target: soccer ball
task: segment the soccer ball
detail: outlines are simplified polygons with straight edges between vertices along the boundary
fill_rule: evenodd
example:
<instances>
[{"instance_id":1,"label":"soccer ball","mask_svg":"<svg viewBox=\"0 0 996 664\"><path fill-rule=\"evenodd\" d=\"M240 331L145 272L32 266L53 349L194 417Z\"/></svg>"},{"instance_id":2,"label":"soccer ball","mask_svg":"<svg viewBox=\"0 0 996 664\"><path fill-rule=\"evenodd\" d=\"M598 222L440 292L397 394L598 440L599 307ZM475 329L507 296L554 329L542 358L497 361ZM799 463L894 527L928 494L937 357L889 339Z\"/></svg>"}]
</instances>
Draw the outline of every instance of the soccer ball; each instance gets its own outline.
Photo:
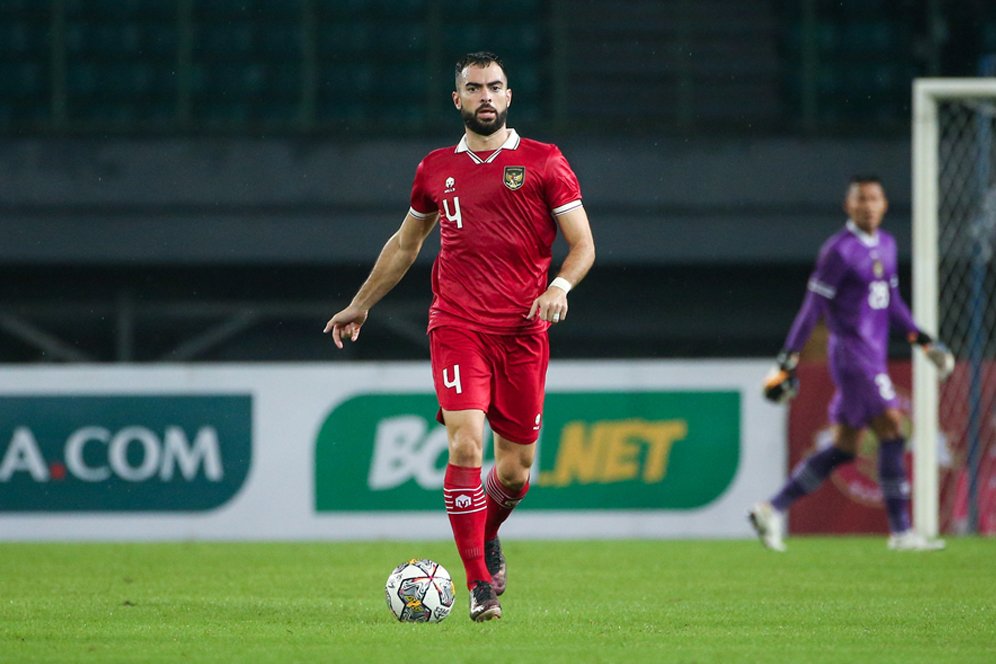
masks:
<instances>
[{"instance_id":1,"label":"soccer ball","mask_svg":"<svg viewBox=\"0 0 996 664\"><path fill-rule=\"evenodd\" d=\"M447 570L436 562L426 559L412 559L397 566L391 573L386 581L385 594L387 605L398 620L404 622L440 622L450 613L455 599L453 582Z\"/></svg>"}]
</instances>

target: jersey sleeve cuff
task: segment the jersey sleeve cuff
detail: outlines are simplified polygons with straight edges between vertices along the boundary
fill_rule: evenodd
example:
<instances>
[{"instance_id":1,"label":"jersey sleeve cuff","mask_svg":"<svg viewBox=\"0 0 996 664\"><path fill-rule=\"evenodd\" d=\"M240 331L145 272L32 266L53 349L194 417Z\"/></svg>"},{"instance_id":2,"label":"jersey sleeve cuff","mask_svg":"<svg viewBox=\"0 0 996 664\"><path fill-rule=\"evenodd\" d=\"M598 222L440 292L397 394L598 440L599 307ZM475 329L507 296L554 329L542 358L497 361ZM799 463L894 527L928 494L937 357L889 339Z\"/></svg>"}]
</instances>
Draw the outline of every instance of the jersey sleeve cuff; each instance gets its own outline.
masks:
<instances>
[{"instance_id":1,"label":"jersey sleeve cuff","mask_svg":"<svg viewBox=\"0 0 996 664\"><path fill-rule=\"evenodd\" d=\"M409 209L409 214L419 220L424 220L430 218L437 213L435 211L426 213L418 211L411 207Z\"/></svg>"},{"instance_id":2,"label":"jersey sleeve cuff","mask_svg":"<svg viewBox=\"0 0 996 664\"><path fill-rule=\"evenodd\" d=\"M811 278L807 284L808 290L829 300L832 300L836 294L836 289L833 287L814 278Z\"/></svg>"},{"instance_id":3,"label":"jersey sleeve cuff","mask_svg":"<svg viewBox=\"0 0 996 664\"><path fill-rule=\"evenodd\" d=\"M552 213L555 215L560 215L567 212L582 206L582 201L578 199L553 208Z\"/></svg>"}]
</instances>

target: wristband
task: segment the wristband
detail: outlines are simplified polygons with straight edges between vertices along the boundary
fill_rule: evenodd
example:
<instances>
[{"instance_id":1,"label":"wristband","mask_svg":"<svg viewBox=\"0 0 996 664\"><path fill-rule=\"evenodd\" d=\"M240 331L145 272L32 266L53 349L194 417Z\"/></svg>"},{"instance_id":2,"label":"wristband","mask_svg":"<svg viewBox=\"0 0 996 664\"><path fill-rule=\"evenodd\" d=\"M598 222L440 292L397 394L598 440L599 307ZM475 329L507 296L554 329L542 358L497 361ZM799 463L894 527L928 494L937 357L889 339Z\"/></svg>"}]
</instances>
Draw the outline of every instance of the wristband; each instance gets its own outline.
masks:
<instances>
[{"instance_id":1,"label":"wristband","mask_svg":"<svg viewBox=\"0 0 996 664\"><path fill-rule=\"evenodd\" d=\"M776 363L779 368L786 371L791 372L795 370L798 364L799 358L798 354L787 349L783 349L776 358Z\"/></svg>"},{"instance_id":2,"label":"wristband","mask_svg":"<svg viewBox=\"0 0 996 664\"><path fill-rule=\"evenodd\" d=\"M551 282L549 286L559 288L565 292L565 294L570 292L572 288L571 283L567 280L561 277L555 277Z\"/></svg>"}]
</instances>

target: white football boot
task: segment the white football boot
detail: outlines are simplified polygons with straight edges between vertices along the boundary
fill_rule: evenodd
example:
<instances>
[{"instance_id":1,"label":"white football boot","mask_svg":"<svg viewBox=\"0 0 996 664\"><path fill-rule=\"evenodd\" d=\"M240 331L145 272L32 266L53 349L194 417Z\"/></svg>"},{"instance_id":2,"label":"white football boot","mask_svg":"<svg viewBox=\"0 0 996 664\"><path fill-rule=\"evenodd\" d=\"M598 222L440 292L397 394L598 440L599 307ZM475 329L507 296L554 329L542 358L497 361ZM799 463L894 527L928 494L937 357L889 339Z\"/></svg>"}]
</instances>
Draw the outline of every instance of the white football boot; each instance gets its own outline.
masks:
<instances>
[{"instance_id":1,"label":"white football boot","mask_svg":"<svg viewBox=\"0 0 996 664\"><path fill-rule=\"evenodd\" d=\"M889 535L887 546L889 550L900 551L932 551L943 550L946 545L944 540L938 539L929 539L917 532L911 529L901 533Z\"/></svg>"},{"instance_id":2,"label":"white football boot","mask_svg":"<svg viewBox=\"0 0 996 664\"><path fill-rule=\"evenodd\" d=\"M750 522L764 546L772 551L784 552L786 547L783 541L784 521L784 516L768 502L760 502L750 509L747 516Z\"/></svg>"}]
</instances>

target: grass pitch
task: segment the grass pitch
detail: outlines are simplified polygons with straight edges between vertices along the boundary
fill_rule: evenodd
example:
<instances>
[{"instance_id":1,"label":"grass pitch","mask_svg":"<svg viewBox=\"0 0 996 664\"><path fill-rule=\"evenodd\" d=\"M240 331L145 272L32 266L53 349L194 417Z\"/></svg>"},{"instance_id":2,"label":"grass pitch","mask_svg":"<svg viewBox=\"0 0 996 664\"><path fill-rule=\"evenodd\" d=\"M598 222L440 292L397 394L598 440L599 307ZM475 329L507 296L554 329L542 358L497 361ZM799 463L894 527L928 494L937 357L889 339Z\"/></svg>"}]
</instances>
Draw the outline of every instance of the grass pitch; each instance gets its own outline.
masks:
<instances>
[{"instance_id":1,"label":"grass pitch","mask_svg":"<svg viewBox=\"0 0 996 664\"><path fill-rule=\"evenodd\" d=\"M510 587L502 599L505 619L477 625L468 620L462 568L450 542L82 544L0 544L0 662L51 662L512 662L987 662L996 661L996 540L965 538L949 540L947 551L931 553L888 552L883 538L794 538L786 555L764 551L756 541L506 541ZM384 603L383 585L393 566L410 557L430 557L446 565L458 582L457 606L443 624L397 624Z\"/></svg>"}]
</instances>

